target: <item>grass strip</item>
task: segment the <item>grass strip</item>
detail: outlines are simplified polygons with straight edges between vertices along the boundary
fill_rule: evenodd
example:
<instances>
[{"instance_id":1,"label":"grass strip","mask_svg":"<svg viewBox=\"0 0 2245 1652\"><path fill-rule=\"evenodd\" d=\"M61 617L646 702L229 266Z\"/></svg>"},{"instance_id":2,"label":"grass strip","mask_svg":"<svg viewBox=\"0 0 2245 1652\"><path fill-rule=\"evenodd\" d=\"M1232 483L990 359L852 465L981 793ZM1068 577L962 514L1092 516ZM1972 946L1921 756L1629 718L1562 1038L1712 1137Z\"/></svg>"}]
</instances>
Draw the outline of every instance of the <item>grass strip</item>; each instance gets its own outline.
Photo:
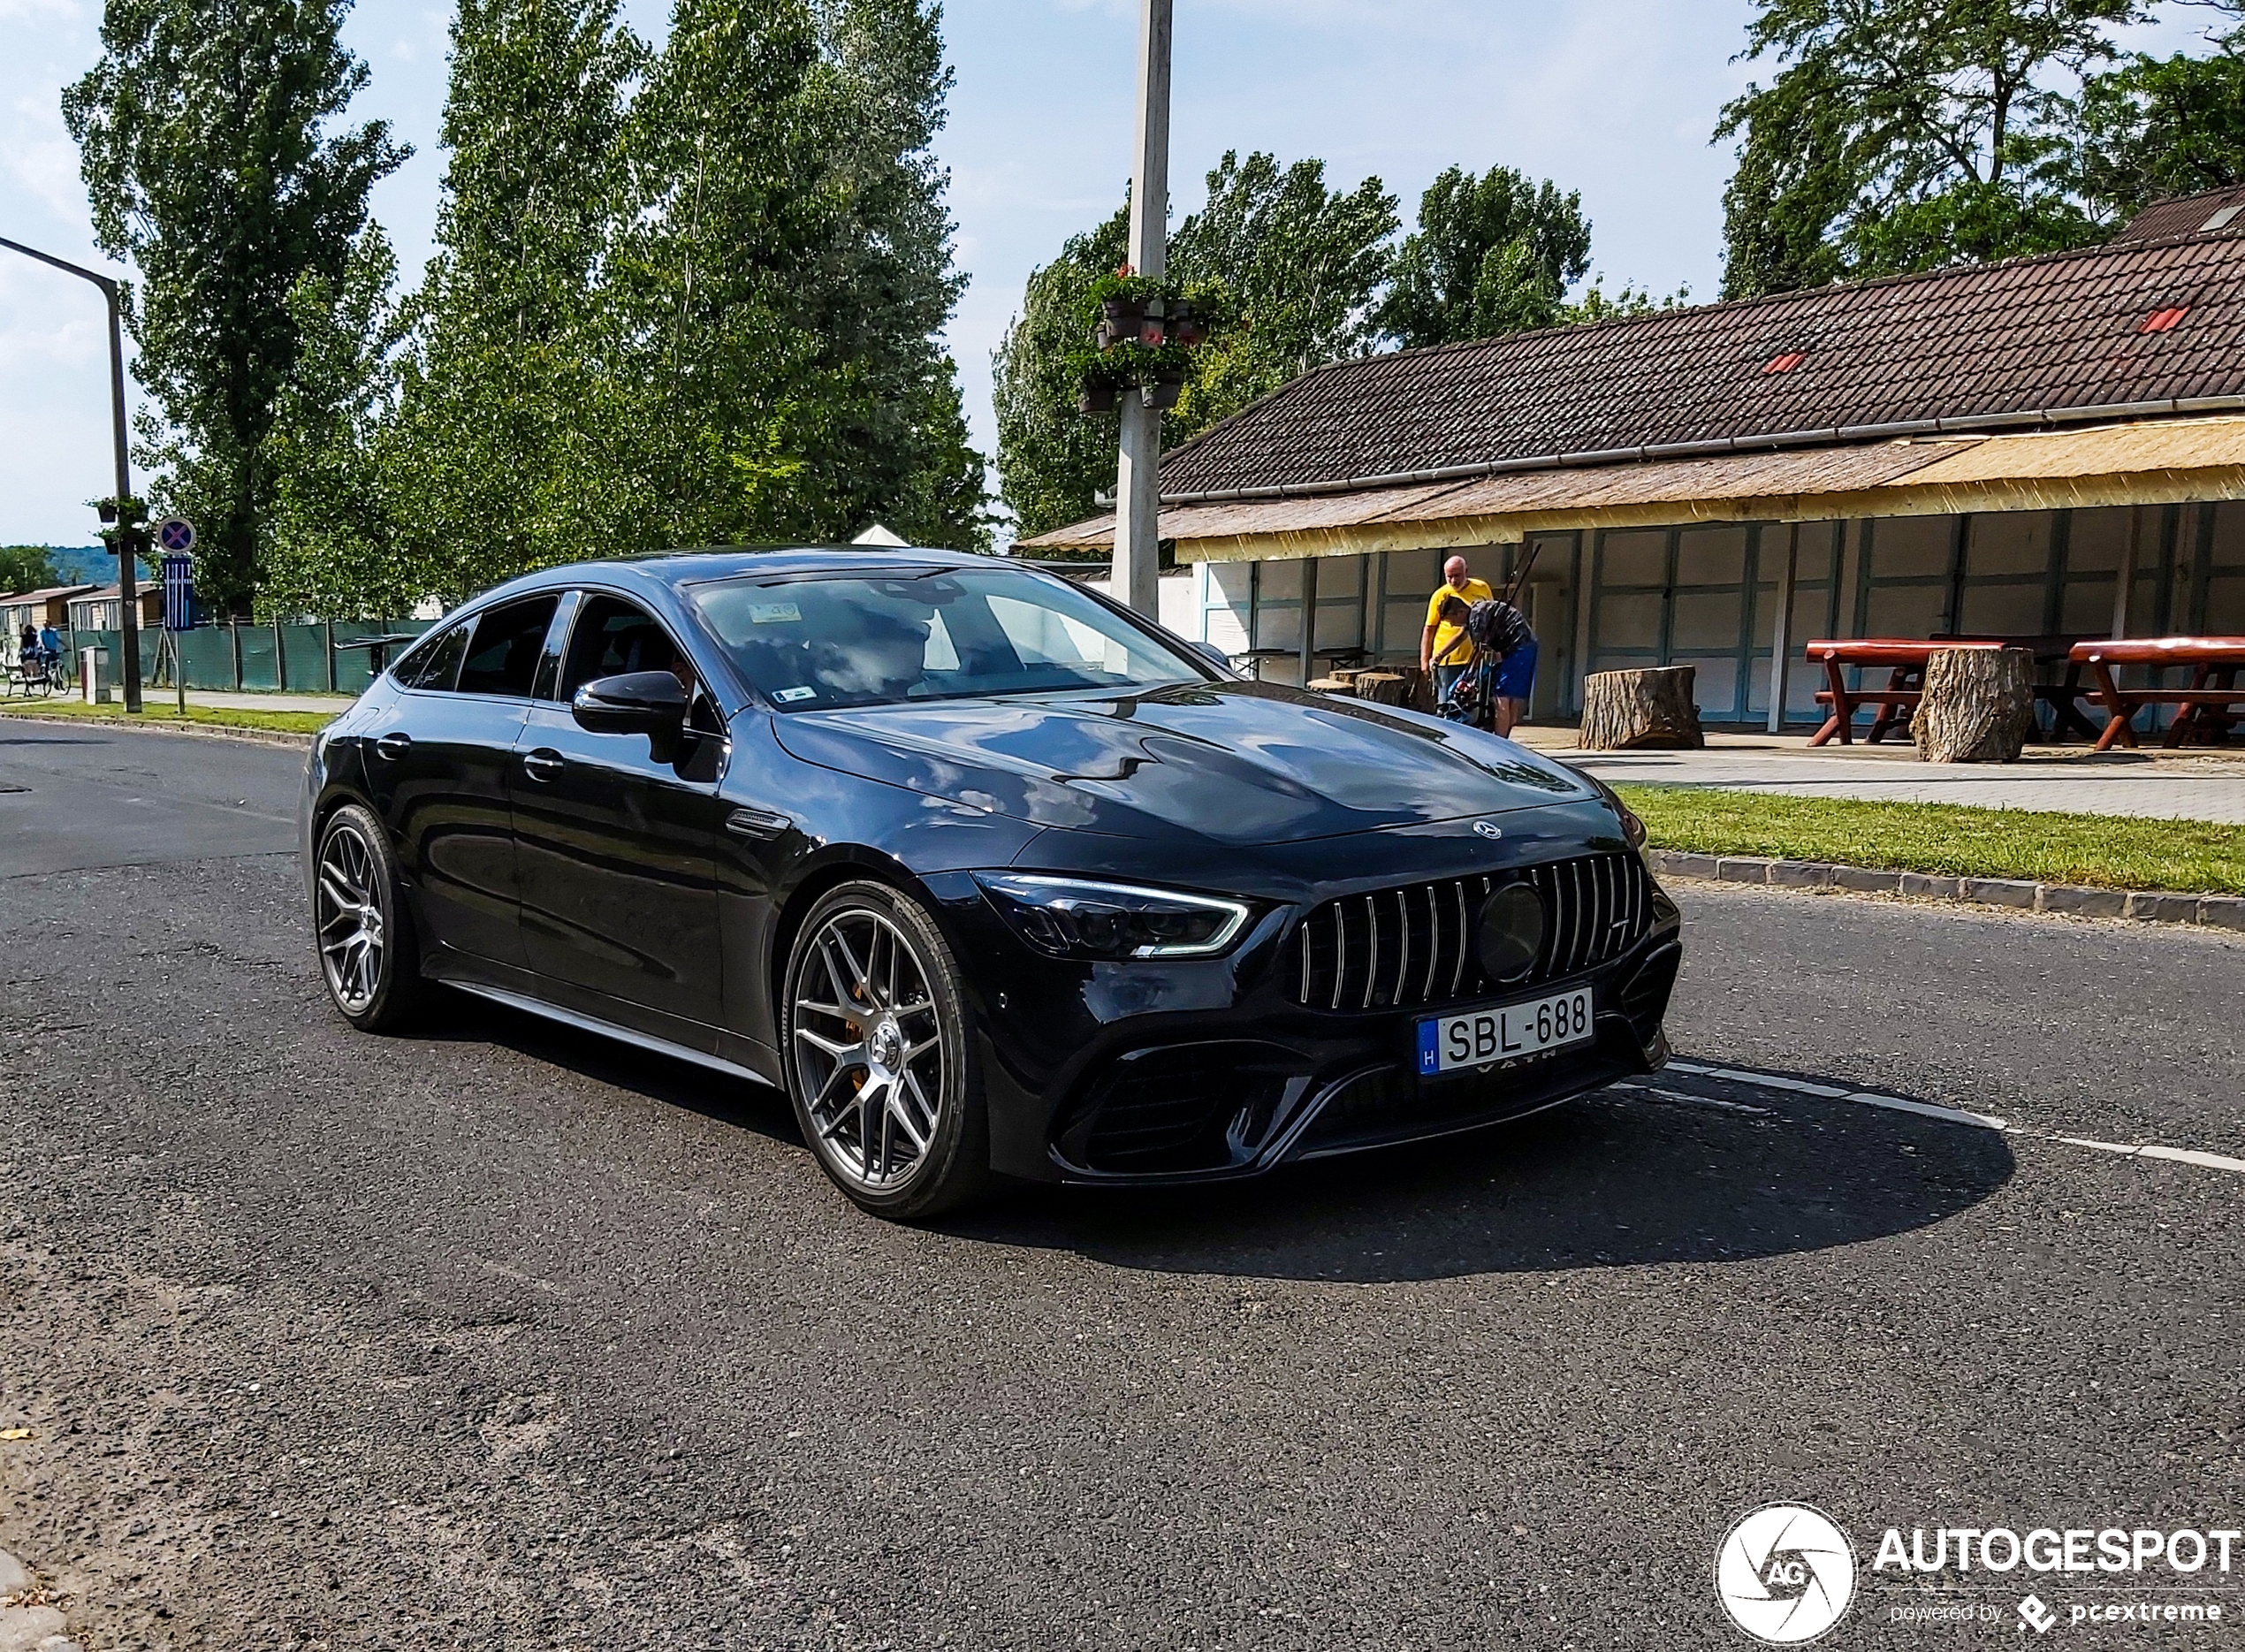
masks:
<instances>
[{"instance_id":1,"label":"grass strip","mask_svg":"<svg viewBox=\"0 0 2245 1652\"><path fill-rule=\"evenodd\" d=\"M1933 803L1869 801L1672 787L1622 786L1617 788L1645 822L1653 845L1685 852L1774 857L1941 874L2160 891L2245 894L2245 826L2188 820L2157 819Z\"/></svg>"},{"instance_id":2,"label":"grass strip","mask_svg":"<svg viewBox=\"0 0 2245 1652\"><path fill-rule=\"evenodd\" d=\"M189 706L183 719L174 707L150 698L143 713L131 720L146 727L219 727L313 735L332 719L337 713L312 712ZM89 706L80 700L57 697L0 703L0 712L47 716L82 717L95 720L122 720L128 716L120 702Z\"/></svg>"}]
</instances>

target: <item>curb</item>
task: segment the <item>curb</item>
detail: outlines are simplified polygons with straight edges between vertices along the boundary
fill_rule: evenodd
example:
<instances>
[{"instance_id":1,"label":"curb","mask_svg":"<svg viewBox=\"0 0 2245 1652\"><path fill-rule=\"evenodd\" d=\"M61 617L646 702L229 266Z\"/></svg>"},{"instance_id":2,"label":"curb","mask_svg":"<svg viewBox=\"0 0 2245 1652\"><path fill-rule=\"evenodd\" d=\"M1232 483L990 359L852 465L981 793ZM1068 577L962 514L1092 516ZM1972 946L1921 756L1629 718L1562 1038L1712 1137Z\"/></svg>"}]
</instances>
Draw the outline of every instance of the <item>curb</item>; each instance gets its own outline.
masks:
<instances>
[{"instance_id":1,"label":"curb","mask_svg":"<svg viewBox=\"0 0 2245 1652\"><path fill-rule=\"evenodd\" d=\"M1653 849L1646 850L1655 872L1668 878L1759 885L1810 891L1845 891L1928 898L2028 912L2192 925L2245 933L2245 897L2104 888L1872 869L1830 864L1747 856L1718 856Z\"/></svg>"},{"instance_id":2,"label":"curb","mask_svg":"<svg viewBox=\"0 0 2245 1652\"><path fill-rule=\"evenodd\" d=\"M314 735L289 731L223 725L156 720L135 720L122 717L66 716L9 711L0 712L0 719L50 727L122 730L133 734L179 735L232 739L296 749L308 749Z\"/></svg>"}]
</instances>

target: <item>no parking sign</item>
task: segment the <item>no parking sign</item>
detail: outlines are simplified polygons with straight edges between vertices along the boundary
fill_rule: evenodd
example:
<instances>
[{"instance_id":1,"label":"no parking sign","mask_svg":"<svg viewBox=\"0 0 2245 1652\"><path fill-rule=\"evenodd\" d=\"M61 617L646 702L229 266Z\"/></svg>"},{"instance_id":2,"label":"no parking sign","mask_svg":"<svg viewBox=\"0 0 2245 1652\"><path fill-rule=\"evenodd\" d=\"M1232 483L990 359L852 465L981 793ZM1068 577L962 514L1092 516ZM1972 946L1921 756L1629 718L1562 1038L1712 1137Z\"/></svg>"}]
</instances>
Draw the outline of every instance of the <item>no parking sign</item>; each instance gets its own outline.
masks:
<instances>
[{"instance_id":1,"label":"no parking sign","mask_svg":"<svg viewBox=\"0 0 2245 1652\"><path fill-rule=\"evenodd\" d=\"M155 531L157 546L165 553L182 554L191 551L195 540L195 531L192 523L185 518L172 517L158 524Z\"/></svg>"}]
</instances>

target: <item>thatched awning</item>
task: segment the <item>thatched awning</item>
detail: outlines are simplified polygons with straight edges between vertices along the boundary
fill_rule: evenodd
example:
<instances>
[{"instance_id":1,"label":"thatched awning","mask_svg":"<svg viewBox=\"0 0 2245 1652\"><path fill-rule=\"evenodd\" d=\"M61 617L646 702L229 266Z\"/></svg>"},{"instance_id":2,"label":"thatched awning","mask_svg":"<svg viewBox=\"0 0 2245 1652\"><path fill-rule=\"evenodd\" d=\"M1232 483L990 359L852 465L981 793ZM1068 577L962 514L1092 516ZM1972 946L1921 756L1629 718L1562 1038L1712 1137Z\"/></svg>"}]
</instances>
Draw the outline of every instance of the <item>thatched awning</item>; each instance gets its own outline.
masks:
<instances>
[{"instance_id":1,"label":"thatched awning","mask_svg":"<svg viewBox=\"0 0 2245 1652\"><path fill-rule=\"evenodd\" d=\"M2245 418L2226 416L2126 423L2027 434L1912 439L1856 446L1518 471L1466 481L1168 506L1161 512L1159 533L1185 561L1261 560L1516 542L1533 532L1707 521L1801 521L2148 504L2245 498ZM1020 542L1022 550L1112 550L1115 521L1111 514Z\"/></svg>"}]
</instances>

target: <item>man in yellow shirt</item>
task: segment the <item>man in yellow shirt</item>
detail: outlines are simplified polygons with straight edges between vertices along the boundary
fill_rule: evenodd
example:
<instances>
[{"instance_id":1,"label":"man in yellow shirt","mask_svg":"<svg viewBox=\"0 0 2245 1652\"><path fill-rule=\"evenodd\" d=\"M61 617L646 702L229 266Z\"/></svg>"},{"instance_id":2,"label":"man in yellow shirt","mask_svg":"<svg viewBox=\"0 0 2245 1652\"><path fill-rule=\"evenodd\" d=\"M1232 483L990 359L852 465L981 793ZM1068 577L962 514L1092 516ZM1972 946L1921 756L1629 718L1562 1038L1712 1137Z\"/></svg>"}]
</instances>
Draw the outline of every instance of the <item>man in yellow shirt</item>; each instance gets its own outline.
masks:
<instances>
[{"instance_id":1,"label":"man in yellow shirt","mask_svg":"<svg viewBox=\"0 0 2245 1652\"><path fill-rule=\"evenodd\" d=\"M1453 640L1459 637L1462 628L1443 619L1441 610L1445 600L1455 596L1469 605L1493 598L1495 593L1486 582L1470 576L1467 563L1462 556L1451 556L1443 565L1444 585L1431 595L1421 643L1421 670L1435 674L1436 703L1448 698L1454 685L1473 662L1473 648L1470 640L1460 643L1456 651L1444 655Z\"/></svg>"}]
</instances>

